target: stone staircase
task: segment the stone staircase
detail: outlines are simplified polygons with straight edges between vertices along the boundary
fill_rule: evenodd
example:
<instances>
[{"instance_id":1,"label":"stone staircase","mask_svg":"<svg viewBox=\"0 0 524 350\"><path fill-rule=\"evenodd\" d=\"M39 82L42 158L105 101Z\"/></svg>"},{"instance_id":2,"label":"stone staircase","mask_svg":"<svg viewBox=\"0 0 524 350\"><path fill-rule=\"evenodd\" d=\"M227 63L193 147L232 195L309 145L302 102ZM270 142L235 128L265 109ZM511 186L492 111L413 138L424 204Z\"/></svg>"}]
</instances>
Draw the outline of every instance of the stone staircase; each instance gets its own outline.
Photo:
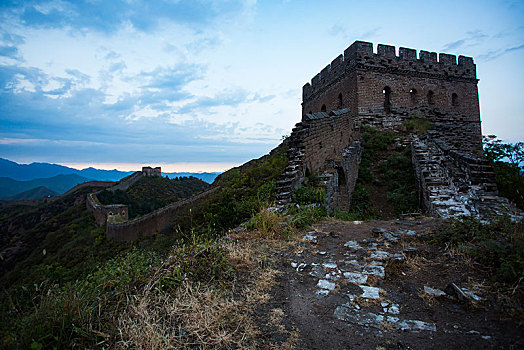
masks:
<instances>
[{"instance_id":1,"label":"stone staircase","mask_svg":"<svg viewBox=\"0 0 524 350\"><path fill-rule=\"evenodd\" d=\"M277 206L283 206L287 204L291 201L293 191L297 187L301 180L304 176L303 165L303 159L304 155L300 150L293 148L288 151L289 162L285 169L283 174L280 179L276 184L276 202Z\"/></svg>"},{"instance_id":2,"label":"stone staircase","mask_svg":"<svg viewBox=\"0 0 524 350\"><path fill-rule=\"evenodd\" d=\"M492 169L487 160L470 154L450 149L440 141L434 142L430 137L413 135L412 140L412 155L417 177L419 183L422 200L429 213L444 218L456 218L462 216L473 216L479 219L502 215L509 215L516 220L522 217L522 213L505 198L499 196Z\"/></svg>"}]
</instances>

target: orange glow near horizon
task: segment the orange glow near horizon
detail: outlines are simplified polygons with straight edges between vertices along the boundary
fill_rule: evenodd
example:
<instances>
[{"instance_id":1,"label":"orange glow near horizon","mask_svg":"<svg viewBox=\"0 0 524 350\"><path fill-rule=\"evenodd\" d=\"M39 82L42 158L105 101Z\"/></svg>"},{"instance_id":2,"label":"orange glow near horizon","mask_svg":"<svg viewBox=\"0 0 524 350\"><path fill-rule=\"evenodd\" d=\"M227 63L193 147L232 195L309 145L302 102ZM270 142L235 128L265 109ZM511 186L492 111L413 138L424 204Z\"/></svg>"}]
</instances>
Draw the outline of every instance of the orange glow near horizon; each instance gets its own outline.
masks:
<instances>
[{"instance_id":1,"label":"orange glow near horizon","mask_svg":"<svg viewBox=\"0 0 524 350\"><path fill-rule=\"evenodd\" d=\"M143 164L135 163L59 163L61 165L81 170L87 168L92 167L96 169L105 170L133 171L137 171L141 170L143 166L148 166L155 167L159 166L162 168L162 172L168 173L179 172L192 172L196 173L203 172L223 172L241 164L233 163L199 163L197 162L193 163L185 162L187 163L180 162L182 163L170 163L172 164L162 163Z\"/></svg>"}]
</instances>

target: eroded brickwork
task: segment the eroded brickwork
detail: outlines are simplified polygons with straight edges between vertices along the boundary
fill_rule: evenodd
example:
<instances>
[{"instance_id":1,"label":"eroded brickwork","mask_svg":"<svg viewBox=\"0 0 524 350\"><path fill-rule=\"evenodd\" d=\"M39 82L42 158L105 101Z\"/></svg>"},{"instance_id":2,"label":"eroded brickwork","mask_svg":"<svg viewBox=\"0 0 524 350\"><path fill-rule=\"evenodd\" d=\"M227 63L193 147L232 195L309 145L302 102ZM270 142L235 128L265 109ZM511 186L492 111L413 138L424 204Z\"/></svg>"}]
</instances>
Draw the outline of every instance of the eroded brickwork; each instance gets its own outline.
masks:
<instances>
[{"instance_id":1,"label":"eroded brickwork","mask_svg":"<svg viewBox=\"0 0 524 350\"><path fill-rule=\"evenodd\" d=\"M358 174L358 165L360 161L359 134L359 128L356 117L348 108L327 113L321 112L305 115L302 121L295 126L288 141L289 148L288 153L289 163L282 178L277 184L277 198L278 204L283 205L290 202L293 191L311 174L319 174L327 185L328 204L335 207L341 202L348 202Z\"/></svg>"}]
</instances>

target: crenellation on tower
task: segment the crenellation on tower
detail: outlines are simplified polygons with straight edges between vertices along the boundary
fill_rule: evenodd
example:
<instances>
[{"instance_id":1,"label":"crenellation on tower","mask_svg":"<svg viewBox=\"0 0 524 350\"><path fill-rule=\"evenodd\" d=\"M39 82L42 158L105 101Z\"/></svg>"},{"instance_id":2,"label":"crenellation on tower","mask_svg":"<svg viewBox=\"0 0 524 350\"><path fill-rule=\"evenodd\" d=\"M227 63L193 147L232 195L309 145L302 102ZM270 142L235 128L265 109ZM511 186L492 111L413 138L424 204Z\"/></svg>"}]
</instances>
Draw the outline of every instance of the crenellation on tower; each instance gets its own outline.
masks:
<instances>
[{"instance_id":1,"label":"crenellation on tower","mask_svg":"<svg viewBox=\"0 0 524 350\"><path fill-rule=\"evenodd\" d=\"M395 46L386 45L382 44L378 44L377 49L377 55L379 56L392 57L396 57L396 51Z\"/></svg>"}]
</instances>

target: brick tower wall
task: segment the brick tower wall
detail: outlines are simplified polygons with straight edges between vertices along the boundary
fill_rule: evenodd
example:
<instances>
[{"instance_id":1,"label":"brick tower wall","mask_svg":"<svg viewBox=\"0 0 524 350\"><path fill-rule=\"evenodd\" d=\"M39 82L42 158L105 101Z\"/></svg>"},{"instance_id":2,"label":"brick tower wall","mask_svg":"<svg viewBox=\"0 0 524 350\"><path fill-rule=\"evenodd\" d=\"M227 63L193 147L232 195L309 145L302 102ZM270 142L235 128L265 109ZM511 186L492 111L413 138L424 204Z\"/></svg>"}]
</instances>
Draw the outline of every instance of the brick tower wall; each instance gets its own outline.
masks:
<instances>
[{"instance_id":1,"label":"brick tower wall","mask_svg":"<svg viewBox=\"0 0 524 350\"><path fill-rule=\"evenodd\" d=\"M446 142L459 149L470 151L481 150L481 138L480 117L476 73L476 67L471 57L458 56L444 54L438 54L425 51L420 51L418 57L416 50L400 47L398 57L394 46L378 45L377 53L373 53L373 47L371 43L357 41L305 85L303 89L302 116L322 110L324 106L327 111L346 107L355 112L364 123L386 126L400 124L404 119L412 117L424 117L432 120L434 128ZM386 103L386 89L389 96L389 104Z\"/></svg>"}]
</instances>

